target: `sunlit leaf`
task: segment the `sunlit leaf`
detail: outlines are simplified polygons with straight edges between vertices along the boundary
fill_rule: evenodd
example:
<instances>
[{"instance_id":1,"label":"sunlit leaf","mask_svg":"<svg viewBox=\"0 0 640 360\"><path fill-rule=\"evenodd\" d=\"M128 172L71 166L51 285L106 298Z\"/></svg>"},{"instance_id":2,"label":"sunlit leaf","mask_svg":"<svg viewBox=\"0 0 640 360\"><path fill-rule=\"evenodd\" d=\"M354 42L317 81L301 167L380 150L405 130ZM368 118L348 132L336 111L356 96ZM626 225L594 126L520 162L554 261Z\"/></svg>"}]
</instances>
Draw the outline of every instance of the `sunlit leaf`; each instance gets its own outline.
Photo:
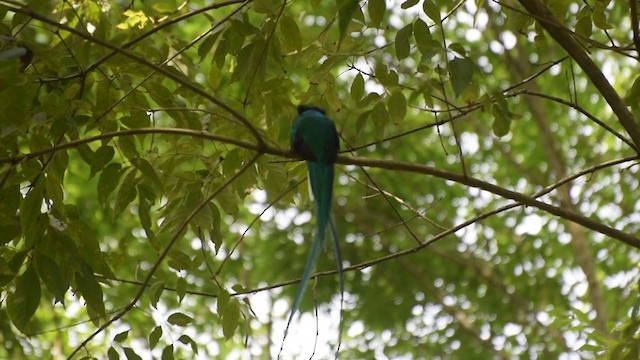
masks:
<instances>
[{"instance_id":1,"label":"sunlit leaf","mask_svg":"<svg viewBox=\"0 0 640 360\"><path fill-rule=\"evenodd\" d=\"M222 315L222 319L223 333L226 339L230 339L234 334L239 322L240 315L240 311L239 302L233 298L225 309L225 311Z\"/></svg>"},{"instance_id":2,"label":"sunlit leaf","mask_svg":"<svg viewBox=\"0 0 640 360\"><path fill-rule=\"evenodd\" d=\"M302 45L302 41L300 31L296 23L293 18L287 15L284 15L279 23L281 36L281 41L285 49L289 49L291 51L299 50Z\"/></svg>"}]
</instances>

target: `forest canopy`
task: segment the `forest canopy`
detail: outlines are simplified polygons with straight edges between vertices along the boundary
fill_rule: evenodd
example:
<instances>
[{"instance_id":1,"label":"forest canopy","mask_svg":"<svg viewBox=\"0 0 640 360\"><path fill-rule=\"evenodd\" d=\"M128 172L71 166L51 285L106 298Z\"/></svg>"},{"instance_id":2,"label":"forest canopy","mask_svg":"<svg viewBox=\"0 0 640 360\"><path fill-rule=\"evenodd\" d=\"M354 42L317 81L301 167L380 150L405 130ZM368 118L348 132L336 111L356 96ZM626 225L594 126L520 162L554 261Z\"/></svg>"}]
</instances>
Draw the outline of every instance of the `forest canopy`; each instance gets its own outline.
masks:
<instances>
[{"instance_id":1,"label":"forest canopy","mask_svg":"<svg viewBox=\"0 0 640 360\"><path fill-rule=\"evenodd\" d=\"M531 358L640 359L640 213L638 156L640 147L640 5L637 1L507 0L362 0L94 1L0 0L0 345L0 358L276 358L281 345L284 358L333 358L338 347L341 300L333 246L324 248L290 331L293 337L283 343L284 328L314 233L315 219L305 163L290 150L290 128L299 104L320 106L335 123L340 140L332 211L341 247L345 290L340 357L347 359Z\"/></svg>"}]
</instances>

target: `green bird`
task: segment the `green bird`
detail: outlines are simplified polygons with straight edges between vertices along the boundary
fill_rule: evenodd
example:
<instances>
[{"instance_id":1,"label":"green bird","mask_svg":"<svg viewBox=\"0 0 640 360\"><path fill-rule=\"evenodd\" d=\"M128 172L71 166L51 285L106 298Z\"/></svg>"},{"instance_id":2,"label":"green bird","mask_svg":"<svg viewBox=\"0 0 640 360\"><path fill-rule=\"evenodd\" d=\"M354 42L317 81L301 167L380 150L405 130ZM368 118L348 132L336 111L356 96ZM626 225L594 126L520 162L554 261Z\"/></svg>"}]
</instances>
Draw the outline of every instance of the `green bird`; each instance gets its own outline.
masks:
<instances>
[{"instance_id":1,"label":"green bird","mask_svg":"<svg viewBox=\"0 0 640 360\"><path fill-rule=\"evenodd\" d=\"M293 151L307 161L309 180L314 201L316 216L316 230L300 284L295 297L285 331L284 338L286 338L291 321L299 306L303 296L305 288L309 280L321 250L324 246L326 230L328 226L332 236L339 279L339 284L341 296L341 313L339 342L337 351L339 351L342 328L342 306L344 291L342 270L342 260L335 225L330 217L333 191L334 165L339 149L339 139L334 122L326 116L325 111L317 107L301 104L298 108L298 115L293 122L290 132L290 143Z\"/></svg>"}]
</instances>

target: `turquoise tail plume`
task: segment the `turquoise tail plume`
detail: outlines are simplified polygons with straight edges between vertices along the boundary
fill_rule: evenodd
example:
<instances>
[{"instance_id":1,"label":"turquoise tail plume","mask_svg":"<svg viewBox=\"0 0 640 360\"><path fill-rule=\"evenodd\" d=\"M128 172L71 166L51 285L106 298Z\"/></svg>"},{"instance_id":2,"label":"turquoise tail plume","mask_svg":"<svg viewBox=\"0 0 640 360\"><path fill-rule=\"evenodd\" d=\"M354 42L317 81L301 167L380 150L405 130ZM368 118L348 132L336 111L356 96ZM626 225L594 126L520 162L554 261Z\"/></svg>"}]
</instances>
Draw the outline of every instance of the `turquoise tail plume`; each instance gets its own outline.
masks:
<instances>
[{"instance_id":1,"label":"turquoise tail plume","mask_svg":"<svg viewBox=\"0 0 640 360\"><path fill-rule=\"evenodd\" d=\"M326 230L329 227L333 243L339 278L339 284L341 296L340 331L336 358L340 347L342 330L342 307L344 292L342 270L342 260L336 228L331 218L331 209L333 192L334 164L339 149L338 136L334 123L327 117L322 109L310 106L299 106L298 114L292 126L290 136L292 149L300 156L307 161L309 179L314 200L316 219L316 229L311 247L299 286L292 307L288 320L284 336L286 338L290 324L299 307L307 284L311 276L320 253L324 247Z\"/></svg>"}]
</instances>

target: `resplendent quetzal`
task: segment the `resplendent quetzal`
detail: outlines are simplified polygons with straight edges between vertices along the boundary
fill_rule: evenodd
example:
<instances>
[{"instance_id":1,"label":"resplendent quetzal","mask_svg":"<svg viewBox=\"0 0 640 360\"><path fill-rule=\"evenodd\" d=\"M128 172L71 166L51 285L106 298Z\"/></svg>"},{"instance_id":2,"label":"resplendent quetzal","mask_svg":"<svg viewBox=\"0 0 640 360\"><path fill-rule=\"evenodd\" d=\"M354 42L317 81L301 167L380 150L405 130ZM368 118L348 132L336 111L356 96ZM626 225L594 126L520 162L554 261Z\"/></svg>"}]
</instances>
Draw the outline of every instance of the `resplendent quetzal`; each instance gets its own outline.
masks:
<instances>
[{"instance_id":1,"label":"resplendent quetzal","mask_svg":"<svg viewBox=\"0 0 640 360\"><path fill-rule=\"evenodd\" d=\"M344 289L342 275L342 260L335 226L330 216L332 202L334 171L334 165L339 149L339 139L334 122L326 116L325 111L317 107L301 104L298 108L298 115L293 122L290 132L290 143L294 152L307 161L309 180L314 201L316 217L316 230L303 273L292 307L285 332L286 337L291 321L299 306L307 284L314 268L320 252L324 246L326 228L329 227L333 241L341 295L341 305L343 299ZM342 324L342 304L340 321Z\"/></svg>"}]
</instances>

